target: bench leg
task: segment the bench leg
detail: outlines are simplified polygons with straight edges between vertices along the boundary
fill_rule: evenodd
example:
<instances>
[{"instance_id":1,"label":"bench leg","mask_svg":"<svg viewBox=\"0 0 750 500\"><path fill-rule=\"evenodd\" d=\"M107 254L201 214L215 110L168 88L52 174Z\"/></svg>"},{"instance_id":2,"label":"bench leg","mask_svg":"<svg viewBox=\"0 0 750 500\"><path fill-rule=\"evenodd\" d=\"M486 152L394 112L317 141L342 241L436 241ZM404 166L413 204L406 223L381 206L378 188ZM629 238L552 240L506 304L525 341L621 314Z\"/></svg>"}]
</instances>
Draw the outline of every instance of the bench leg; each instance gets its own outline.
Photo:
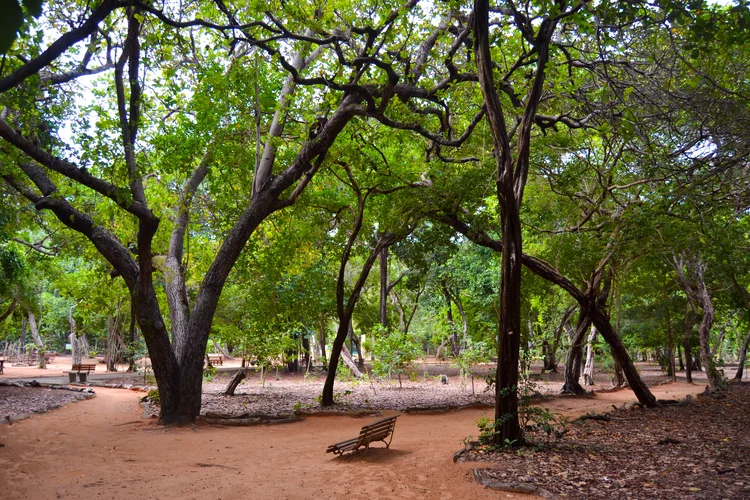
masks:
<instances>
[{"instance_id":1,"label":"bench leg","mask_svg":"<svg viewBox=\"0 0 750 500\"><path fill-rule=\"evenodd\" d=\"M84 383L87 381L87 377L88 373L86 372L78 372L79 381L82 383Z\"/></svg>"}]
</instances>

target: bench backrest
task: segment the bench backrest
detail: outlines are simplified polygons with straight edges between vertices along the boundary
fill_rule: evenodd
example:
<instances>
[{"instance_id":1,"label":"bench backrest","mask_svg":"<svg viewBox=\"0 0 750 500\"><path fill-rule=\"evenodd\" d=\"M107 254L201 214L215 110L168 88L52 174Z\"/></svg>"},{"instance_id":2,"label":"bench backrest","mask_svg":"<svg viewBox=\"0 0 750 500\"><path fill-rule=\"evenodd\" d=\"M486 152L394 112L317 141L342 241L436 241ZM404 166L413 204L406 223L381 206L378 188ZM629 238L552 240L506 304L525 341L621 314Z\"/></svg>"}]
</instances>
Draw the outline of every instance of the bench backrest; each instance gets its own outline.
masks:
<instances>
[{"instance_id":1,"label":"bench backrest","mask_svg":"<svg viewBox=\"0 0 750 500\"><path fill-rule=\"evenodd\" d=\"M72 371L94 371L96 366L96 363L82 363L80 364L73 364L72 367Z\"/></svg>"},{"instance_id":2,"label":"bench backrest","mask_svg":"<svg viewBox=\"0 0 750 500\"><path fill-rule=\"evenodd\" d=\"M377 441L385 438L393 432L398 415L386 418L367 425L363 426L360 432L360 439L365 442Z\"/></svg>"}]
</instances>

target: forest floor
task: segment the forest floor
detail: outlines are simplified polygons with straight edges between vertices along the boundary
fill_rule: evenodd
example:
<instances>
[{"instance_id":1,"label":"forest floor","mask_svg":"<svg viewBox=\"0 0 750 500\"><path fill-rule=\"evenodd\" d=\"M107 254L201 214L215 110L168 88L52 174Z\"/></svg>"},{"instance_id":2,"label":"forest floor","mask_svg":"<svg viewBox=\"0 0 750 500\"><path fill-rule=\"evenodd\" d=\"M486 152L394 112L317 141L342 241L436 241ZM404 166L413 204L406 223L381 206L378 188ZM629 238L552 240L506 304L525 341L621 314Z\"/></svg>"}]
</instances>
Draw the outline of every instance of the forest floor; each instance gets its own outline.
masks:
<instances>
[{"instance_id":1,"label":"forest floor","mask_svg":"<svg viewBox=\"0 0 750 500\"><path fill-rule=\"evenodd\" d=\"M452 454L462 448L465 437L477 434L476 420L490 415L492 410L470 409L439 414L401 414L390 449L374 449L337 459L324 452L328 445L357 435L361 426L373 419L332 416L307 417L298 422L284 425L228 428L203 424L185 428L163 428L153 420L141 418L142 410L138 403L143 393L117 389L95 388L97 396L11 425L0 426L0 483L4 499L90 498L173 498L196 499L219 498L293 499L316 497L359 499L415 498L464 499L531 498L487 489L472 480L473 463L453 464ZM551 411L577 416L593 410L600 412L635 400L631 391L619 390L581 398L553 398L544 403ZM704 386L679 383L652 387L659 399L678 399L701 392ZM674 425L688 430L692 425L688 420ZM629 454L634 462L641 457Z\"/></svg>"},{"instance_id":2,"label":"forest floor","mask_svg":"<svg viewBox=\"0 0 750 500\"><path fill-rule=\"evenodd\" d=\"M480 444L462 455L462 461L482 463L475 474L485 479L506 485L524 483L537 492L583 499L670 498L693 499L750 499L750 383L730 384L730 391L700 396L685 405L654 409L616 410L575 421L559 439L544 440L543 436L538 436L539 449L494 452ZM495 467L485 468L489 463Z\"/></svg>"}]
</instances>

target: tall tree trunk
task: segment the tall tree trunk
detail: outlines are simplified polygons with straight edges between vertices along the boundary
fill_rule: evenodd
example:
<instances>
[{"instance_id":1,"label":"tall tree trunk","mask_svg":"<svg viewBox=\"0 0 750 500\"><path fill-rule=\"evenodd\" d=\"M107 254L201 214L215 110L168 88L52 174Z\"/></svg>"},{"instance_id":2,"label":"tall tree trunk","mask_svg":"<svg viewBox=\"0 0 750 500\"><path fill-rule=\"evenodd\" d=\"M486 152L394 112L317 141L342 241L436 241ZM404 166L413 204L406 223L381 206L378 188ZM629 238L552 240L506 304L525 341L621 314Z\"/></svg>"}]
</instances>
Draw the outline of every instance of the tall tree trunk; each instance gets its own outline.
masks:
<instances>
[{"instance_id":1,"label":"tall tree trunk","mask_svg":"<svg viewBox=\"0 0 750 500\"><path fill-rule=\"evenodd\" d=\"M307 330L303 335L302 340L302 344L303 358L306 372L310 366L310 360L311 350L310 341Z\"/></svg>"},{"instance_id":2,"label":"tall tree trunk","mask_svg":"<svg viewBox=\"0 0 750 500\"><path fill-rule=\"evenodd\" d=\"M683 347L685 358L685 369L686 381L691 384L693 383L692 378L692 371L694 367L693 365L691 347L691 339L695 322L695 315L692 309L689 297L686 304L685 321L685 325L683 339Z\"/></svg>"},{"instance_id":3,"label":"tall tree trunk","mask_svg":"<svg viewBox=\"0 0 750 500\"><path fill-rule=\"evenodd\" d=\"M349 236L342 256L337 279L336 295L339 323L336 336L333 343L326 379L324 385L321 401L321 406L330 406L334 404L334 386L336 373L342 349L348 336L354 310L364 285L375 261L382 250L398 241L401 237L388 233L381 233L375 246L371 251L362 268L355 284L345 301L345 281L346 269L353 246L361 229L366 197L362 195L351 174L350 179L358 197L358 203L357 214L352 232Z\"/></svg>"},{"instance_id":4,"label":"tall tree trunk","mask_svg":"<svg viewBox=\"0 0 750 500\"><path fill-rule=\"evenodd\" d=\"M699 327L700 357L705 368L709 384L712 389L720 387L722 383L723 375L718 369L712 355L709 343L710 331L714 321L714 310L711 298L705 283L705 272L707 268L700 257L684 251L679 257L674 257L673 264L678 280L691 302L701 307L702 317Z\"/></svg>"},{"instance_id":5,"label":"tall tree trunk","mask_svg":"<svg viewBox=\"0 0 750 500\"><path fill-rule=\"evenodd\" d=\"M23 317L21 323L20 342L23 352L25 352L26 339L27 323L27 319Z\"/></svg>"},{"instance_id":6,"label":"tall tree trunk","mask_svg":"<svg viewBox=\"0 0 750 500\"><path fill-rule=\"evenodd\" d=\"M733 380L739 381L742 380L747 353L750 343L750 333L749 331L739 352L738 368ZM747 288L739 283L734 272L732 272L731 277L732 281L742 298L749 325L750 325L750 292L748 292Z\"/></svg>"},{"instance_id":7,"label":"tall tree trunk","mask_svg":"<svg viewBox=\"0 0 750 500\"><path fill-rule=\"evenodd\" d=\"M557 352L560 345L564 330L576 308L573 306L567 309L563 314L563 316L555 332L554 340L551 346L547 343L546 351L544 357L544 363L543 370L551 372L557 372Z\"/></svg>"},{"instance_id":8,"label":"tall tree trunk","mask_svg":"<svg viewBox=\"0 0 750 500\"><path fill-rule=\"evenodd\" d=\"M625 386L627 382L624 375L622 367L615 357L614 352L610 347L610 352L614 360L614 374L613 387L621 387Z\"/></svg>"},{"instance_id":9,"label":"tall tree trunk","mask_svg":"<svg viewBox=\"0 0 750 500\"><path fill-rule=\"evenodd\" d=\"M28 316L28 323L31 333L34 342L38 349L41 349L43 346L43 342L40 336L39 331L39 326L37 323L35 315L29 311Z\"/></svg>"},{"instance_id":10,"label":"tall tree trunk","mask_svg":"<svg viewBox=\"0 0 750 500\"><path fill-rule=\"evenodd\" d=\"M592 325L590 333L587 342L587 358L583 374L584 376L584 384L590 386L594 386L593 372L594 374L594 359L595 355L594 350L594 344L596 341L598 334L596 328Z\"/></svg>"},{"instance_id":11,"label":"tall tree trunk","mask_svg":"<svg viewBox=\"0 0 750 500\"><path fill-rule=\"evenodd\" d=\"M710 345L710 333L714 320L714 308L709 294L701 277L699 287L703 313L701 323L699 327L699 335L701 360L707 375L710 386L713 390L721 386L721 375L711 352Z\"/></svg>"},{"instance_id":12,"label":"tall tree trunk","mask_svg":"<svg viewBox=\"0 0 750 500\"><path fill-rule=\"evenodd\" d=\"M40 336L39 331L38 325L35 318L34 313L28 312L28 322L34 343L35 343L39 357L38 361L39 367L43 369L46 368L46 364L43 353L44 355L43 343Z\"/></svg>"},{"instance_id":13,"label":"tall tree trunk","mask_svg":"<svg viewBox=\"0 0 750 500\"><path fill-rule=\"evenodd\" d=\"M325 321L321 321L321 324L319 334L319 341L321 354L321 358L323 366L326 367L328 366L326 352L327 337Z\"/></svg>"},{"instance_id":14,"label":"tall tree trunk","mask_svg":"<svg viewBox=\"0 0 750 500\"><path fill-rule=\"evenodd\" d=\"M81 355L82 359L90 359L90 349L87 337L83 332L79 339L79 343L81 351Z\"/></svg>"},{"instance_id":15,"label":"tall tree trunk","mask_svg":"<svg viewBox=\"0 0 750 500\"><path fill-rule=\"evenodd\" d=\"M452 310L452 304L451 295L445 281L443 281L441 286L446 303L447 309L446 314L446 318L450 332L449 339L451 346L451 350L454 357L458 356L460 351L457 332L454 321Z\"/></svg>"},{"instance_id":16,"label":"tall tree trunk","mask_svg":"<svg viewBox=\"0 0 750 500\"><path fill-rule=\"evenodd\" d=\"M584 337L591 325L591 321L584 312L583 309L581 309L576 327L572 336L566 361L565 370L565 380L560 392L566 394L585 394L585 389L579 384L580 372L581 367L580 363Z\"/></svg>"},{"instance_id":17,"label":"tall tree trunk","mask_svg":"<svg viewBox=\"0 0 750 500\"><path fill-rule=\"evenodd\" d=\"M496 377L495 444L502 445L508 442L521 441L523 437L523 431L520 426L518 411L518 395L519 363L521 332L521 271L522 239L519 207L512 198L507 200L501 214L503 241L503 249L501 259L501 271L500 316Z\"/></svg>"},{"instance_id":18,"label":"tall tree trunk","mask_svg":"<svg viewBox=\"0 0 750 500\"><path fill-rule=\"evenodd\" d=\"M388 268L389 250L388 248L384 248L379 255L380 285L380 300L379 305L380 323L383 328L388 328L387 307L387 303L389 284Z\"/></svg>"},{"instance_id":19,"label":"tall tree trunk","mask_svg":"<svg viewBox=\"0 0 750 500\"><path fill-rule=\"evenodd\" d=\"M76 328L76 324L72 312L75 305L70 307L69 312L69 319L70 333L69 337L71 345L72 357L72 364L81 364L81 350L79 344L78 339L75 332Z\"/></svg>"},{"instance_id":20,"label":"tall tree trunk","mask_svg":"<svg viewBox=\"0 0 750 500\"><path fill-rule=\"evenodd\" d=\"M355 334L353 327L352 322L350 322L349 330L350 342L350 352L354 352L354 348L356 347L358 356L357 365L360 370L364 370L364 361L362 353L361 344L359 340Z\"/></svg>"},{"instance_id":21,"label":"tall tree trunk","mask_svg":"<svg viewBox=\"0 0 750 500\"><path fill-rule=\"evenodd\" d=\"M674 381L676 378L676 374L674 358L674 349L675 351L674 342L674 338L671 323L671 319L668 306L667 308L666 314L667 344L667 376L671 377Z\"/></svg>"},{"instance_id":22,"label":"tall tree trunk","mask_svg":"<svg viewBox=\"0 0 750 500\"><path fill-rule=\"evenodd\" d=\"M738 381L742 380L744 370L744 366L746 361L747 352L750 345L750 333L748 333L740 350L739 355L738 366L737 371L734 377L734 380Z\"/></svg>"},{"instance_id":23,"label":"tall tree trunk","mask_svg":"<svg viewBox=\"0 0 750 500\"><path fill-rule=\"evenodd\" d=\"M135 372L137 368L136 365L135 354L136 332L136 319L135 306L131 297L130 308L129 339L128 350L129 354L128 359L128 372Z\"/></svg>"}]
</instances>

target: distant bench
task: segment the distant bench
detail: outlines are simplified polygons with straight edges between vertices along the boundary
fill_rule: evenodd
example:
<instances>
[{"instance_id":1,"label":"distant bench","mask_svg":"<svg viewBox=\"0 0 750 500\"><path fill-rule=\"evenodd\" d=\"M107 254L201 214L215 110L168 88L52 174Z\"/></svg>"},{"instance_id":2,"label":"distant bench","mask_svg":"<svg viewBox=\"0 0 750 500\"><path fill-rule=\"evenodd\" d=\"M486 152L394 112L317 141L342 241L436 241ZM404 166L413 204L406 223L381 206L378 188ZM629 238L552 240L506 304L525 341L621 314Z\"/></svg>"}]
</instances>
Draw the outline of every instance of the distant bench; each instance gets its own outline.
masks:
<instances>
[{"instance_id":1,"label":"distant bench","mask_svg":"<svg viewBox=\"0 0 750 500\"><path fill-rule=\"evenodd\" d=\"M63 372L69 374L69 382L75 382L76 377L76 373L80 382L86 382L88 374L95 371L96 367L96 362L87 363L73 364L71 371L67 372Z\"/></svg>"},{"instance_id":2,"label":"distant bench","mask_svg":"<svg viewBox=\"0 0 750 500\"><path fill-rule=\"evenodd\" d=\"M223 367L223 362L224 356L220 354L208 354L207 356L209 364L212 365L222 365Z\"/></svg>"},{"instance_id":3,"label":"distant bench","mask_svg":"<svg viewBox=\"0 0 750 500\"><path fill-rule=\"evenodd\" d=\"M392 440L396 422L398 415L390 417L385 418L368 425L363 426L358 437L335 444L328 447L327 452L332 452L338 455L348 451L354 451L364 446L366 451L369 450L369 445L374 441L383 441L388 449ZM390 440L386 440L390 435Z\"/></svg>"},{"instance_id":4,"label":"distant bench","mask_svg":"<svg viewBox=\"0 0 750 500\"><path fill-rule=\"evenodd\" d=\"M87 374L93 371L95 371L96 367L96 363L95 362L93 363L89 363L73 364L72 366L72 370L70 371L81 372L86 372Z\"/></svg>"}]
</instances>

